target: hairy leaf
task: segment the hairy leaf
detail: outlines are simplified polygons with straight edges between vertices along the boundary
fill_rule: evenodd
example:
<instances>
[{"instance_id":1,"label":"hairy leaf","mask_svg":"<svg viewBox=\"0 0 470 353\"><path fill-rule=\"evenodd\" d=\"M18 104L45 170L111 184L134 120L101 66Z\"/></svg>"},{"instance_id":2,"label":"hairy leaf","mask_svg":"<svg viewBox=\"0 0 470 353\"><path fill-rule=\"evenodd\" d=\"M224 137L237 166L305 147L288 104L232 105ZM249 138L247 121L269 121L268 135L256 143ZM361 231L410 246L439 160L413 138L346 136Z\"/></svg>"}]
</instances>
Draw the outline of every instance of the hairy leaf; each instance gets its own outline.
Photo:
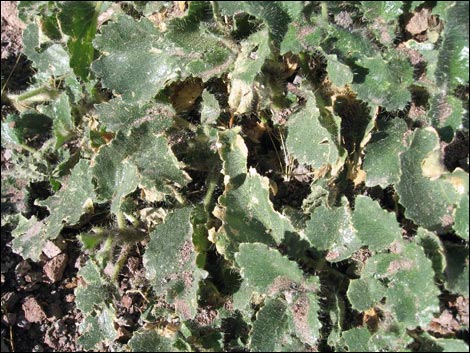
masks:
<instances>
[{"instance_id":1,"label":"hairy leaf","mask_svg":"<svg viewBox=\"0 0 470 353\"><path fill-rule=\"evenodd\" d=\"M19 215L19 219L17 227L12 232L13 239L12 242L12 250L16 253L20 255L25 259L30 259L34 261L39 261L43 249L48 239L46 235L44 222L40 221L34 216L27 220L23 215Z\"/></svg>"},{"instance_id":2,"label":"hairy leaf","mask_svg":"<svg viewBox=\"0 0 470 353\"><path fill-rule=\"evenodd\" d=\"M310 96L307 101L306 105L299 111L291 115L287 124L288 130L288 135L286 141L287 150L301 163L310 165L316 169L326 164L332 164L338 159L338 151L335 139L336 137L329 132L328 127L321 123L319 110L316 106L314 97Z\"/></svg>"},{"instance_id":3,"label":"hairy leaf","mask_svg":"<svg viewBox=\"0 0 470 353\"><path fill-rule=\"evenodd\" d=\"M120 130L127 131L145 122L149 122L154 132L163 132L167 129L172 126L174 114L174 110L168 105L146 103L148 104L138 104L126 103L120 98L114 98L108 102L102 103L95 106L96 109L99 115L99 119L106 127L108 131L116 132Z\"/></svg>"},{"instance_id":4,"label":"hairy leaf","mask_svg":"<svg viewBox=\"0 0 470 353\"><path fill-rule=\"evenodd\" d=\"M377 251L385 250L390 247L392 243L401 239L401 230L394 214L389 213L381 208L379 204L368 197L358 195L355 201L355 210L352 216L353 225L357 232L357 236L370 250Z\"/></svg>"},{"instance_id":5,"label":"hairy leaf","mask_svg":"<svg viewBox=\"0 0 470 353\"><path fill-rule=\"evenodd\" d=\"M175 341L159 334L153 330L148 330L140 329L135 331L131 339L128 344L134 352L173 352L177 351L173 345Z\"/></svg>"},{"instance_id":6,"label":"hairy leaf","mask_svg":"<svg viewBox=\"0 0 470 353\"><path fill-rule=\"evenodd\" d=\"M196 262L196 251L192 240L193 228L190 220L191 208L185 208L177 210L166 217L164 224L158 226L150 235L150 240L143 258L144 265L146 269L147 278L151 281L157 294L166 294L167 299L170 303L174 303L176 311L184 319L188 319L193 318L196 313L197 303L197 293L199 285L199 281L206 276L205 271L198 269Z\"/></svg>"},{"instance_id":7,"label":"hairy leaf","mask_svg":"<svg viewBox=\"0 0 470 353\"><path fill-rule=\"evenodd\" d=\"M212 94L205 89L203 93L202 92L203 105L201 113L201 122L207 124L215 124L220 115L221 110L219 103L213 94Z\"/></svg>"},{"instance_id":8,"label":"hairy leaf","mask_svg":"<svg viewBox=\"0 0 470 353\"><path fill-rule=\"evenodd\" d=\"M179 163L168 145L166 138L158 133L158 126L156 134L151 124L148 122L132 129L129 135L120 131L110 145L102 146L95 158L92 170L97 182L97 193L101 198L115 200L118 195L123 195L124 191L117 189L118 185L128 190L134 189L120 180L127 173L122 169L127 168L127 172L133 173L130 167L125 167L124 161L135 166L138 172L138 178L129 181L134 185L138 184L149 188L156 187L159 192L171 193L171 182L181 186L186 184L189 178L186 173L179 168Z\"/></svg>"},{"instance_id":9,"label":"hairy leaf","mask_svg":"<svg viewBox=\"0 0 470 353\"><path fill-rule=\"evenodd\" d=\"M67 1L60 5L61 12L58 17L60 22L62 31L69 36L68 45L70 56L70 65L73 69L76 75L87 81L91 63L94 58L94 49L92 43L96 33L97 21L101 4L91 1Z\"/></svg>"},{"instance_id":10,"label":"hairy leaf","mask_svg":"<svg viewBox=\"0 0 470 353\"><path fill-rule=\"evenodd\" d=\"M284 216L275 211L269 197L269 184L268 179L257 174L255 170L251 169L242 185L235 189L227 190L219 199L220 208L217 210L216 215L223 223L222 229L217 233L216 245L218 251L231 260L234 254L238 249L238 245L242 243L247 243L259 242L270 245L280 243L288 232L294 232L294 229L288 219Z\"/></svg>"},{"instance_id":11,"label":"hairy leaf","mask_svg":"<svg viewBox=\"0 0 470 353\"><path fill-rule=\"evenodd\" d=\"M401 173L400 180L396 186L397 192L400 198L400 202L405 208L405 215L420 225L431 230L435 229L444 223L449 223L449 217L452 221L453 206L459 202L458 184L452 183L448 176L440 176L442 168L440 166L439 153L440 147L437 132L431 128L415 130L409 149L400 155L401 165Z\"/></svg>"},{"instance_id":12,"label":"hairy leaf","mask_svg":"<svg viewBox=\"0 0 470 353\"><path fill-rule=\"evenodd\" d=\"M114 309L104 305L103 309L94 316L86 316L84 321L80 325L79 330L81 335L78 339L78 343L82 345L85 350L92 350L103 344L108 346L117 338L118 334L114 326L115 313Z\"/></svg>"},{"instance_id":13,"label":"hairy leaf","mask_svg":"<svg viewBox=\"0 0 470 353\"><path fill-rule=\"evenodd\" d=\"M97 200L92 181L92 173L89 162L83 158L72 170L69 178L59 191L44 201L39 201L38 205L47 207L51 214L46 220L47 228L47 239L53 239L57 237L65 225L74 225L79 222L82 215L93 210L93 203Z\"/></svg>"},{"instance_id":14,"label":"hairy leaf","mask_svg":"<svg viewBox=\"0 0 470 353\"><path fill-rule=\"evenodd\" d=\"M34 66L38 69L39 72L48 74L50 75L59 76L67 74L71 72L69 61L69 56L62 46L59 44L53 44L48 46L46 50L40 51L38 50L40 46L40 32L39 27L35 24L29 24L25 29L23 34L24 52L28 58L32 61Z\"/></svg>"},{"instance_id":15,"label":"hairy leaf","mask_svg":"<svg viewBox=\"0 0 470 353\"><path fill-rule=\"evenodd\" d=\"M242 276L252 288L260 293L270 293L270 291L276 290L276 284L279 285L283 280L290 283L294 282L301 283L303 278L302 272L296 263L281 255L277 250L269 249L266 245L257 243L249 244L240 244L239 251L235 256L236 261L242 270Z\"/></svg>"},{"instance_id":16,"label":"hairy leaf","mask_svg":"<svg viewBox=\"0 0 470 353\"><path fill-rule=\"evenodd\" d=\"M347 258L353 253L361 247L361 241L357 235L351 220L351 213L348 206L337 207L330 209L322 205L315 209L310 219L306 224L305 233L311 244L315 248L322 251L328 251L326 259L331 262L341 261Z\"/></svg>"},{"instance_id":17,"label":"hairy leaf","mask_svg":"<svg viewBox=\"0 0 470 353\"><path fill-rule=\"evenodd\" d=\"M58 148L73 137L75 130L75 126L72 115L71 110L70 102L68 96L64 93L62 93L57 100L52 103L48 106L44 106L40 111L52 119L53 123L53 131L56 138L56 142L55 147Z\"/></svg>"},{"instance_id":18,"label":"hairy leaf","mask_svg":"<svg viewBox=\"0 0 470 353\"><path fill-rule=\"evenodd\" d=\"M107 25L102 28L101 34L97 35L93 43L103 54L92 66L93 71L101 78L104 85L122 96L123 100L127 102L140 101L146 102L168 84L177 80L182 80L190 76L198 76L205 80L218 75L226 71L232 60L231 51L224 45L223 41L208 33L189 18L186 25L175 25L164 35L158 31L151 21L145 18L137 21L128 16L120 16L117 21Z\"/></svg>"},{"instance_id":19,"label":"hairy leaf","mask_svg":"<svg viewBox=\"0 0 470 353\"><path fill-rule=\"evenodd\" d=\"M75 290L76 304L78 309L85 314L91 314L95 307L104 307L107 300L111 299L109 293L110 295L105 279L102 278L99 267L92 260L88 260L86 264L79 270L77 275L80 276L82 280Z\"/></svg>"},{"instance_id":20,"label":"hairy leaf","mask_svg":"<svg viewBox=\"0 0 470 353\"><path fill-rule=\"evenodd\" d=\"M434 283L434 273L431 261L426 257L422 248L415 244L402 243L397 245L398 250L396 253L384 254L378 254L372 257L367 261L361 278L365 279L370 278L375 278L382 282L385 286L386 308L391 311L398 322L403 323L406 327L411 328L417 326L426 326L434 316L432 315L439 311L438 296L440 292ZM421 289L419 291L415 290L417 288Z\"/></svg>"},{"instance_id":21,"label":"hairy leaf","mask_svg":"<svg viewBox=\"0 0 470 353\"><path fill-rule=\"evenodd\" d=\"M400 119L395 119L389 122L381 123L378 131L373 134L371 140L365 147L366 155L363 164L363 168L367 175L366 182L367 187L379 185L383 188L397 183L399 179L400 164L399 153L406 151L406 143L404 135L407 130L406 123Z\"/></svg>"},{"instance_id":22,"label":"hairy leaf","mask_svg":"<svg viewBox=\"0 0 470 353\"><path fill-rule=\"evenodd\" d=\"M362 57L356 61L356 64L368 71L362 83L358 78L354 80L353 86L361 100L382 106L389 111L402 110L411 99L411 95L407 88L413 83L413 68L404 58L394 55L390 55L385 59L378 55L371 57Z\"/></svg>"}]
</instances>

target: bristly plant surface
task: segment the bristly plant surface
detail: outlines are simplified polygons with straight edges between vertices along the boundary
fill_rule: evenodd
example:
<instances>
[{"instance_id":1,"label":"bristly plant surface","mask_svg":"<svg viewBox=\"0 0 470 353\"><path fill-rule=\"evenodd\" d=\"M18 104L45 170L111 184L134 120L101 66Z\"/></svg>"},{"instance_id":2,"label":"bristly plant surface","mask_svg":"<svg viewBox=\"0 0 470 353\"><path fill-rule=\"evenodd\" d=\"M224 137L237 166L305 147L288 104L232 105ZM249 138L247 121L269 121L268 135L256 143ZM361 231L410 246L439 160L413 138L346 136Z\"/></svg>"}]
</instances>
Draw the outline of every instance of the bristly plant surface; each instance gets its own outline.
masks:
<instances>
[{"instance_id":1,"label":"bristly plant surface","mask_svg":"<svg viewBox=\"0 0 470 353\"><path fill-rule=\"evenodd\" d=\"M469 232L468 155L455 165L443 163L457 133L468 137L468 1L260 2L145 2L19 2L20 17L25 23L23 52L36 71L26 92L2 92L2 104L9 104L11 113L1 119L2 148L9 149L14 167L4 184L23 177L29 183L47 183L51 197L29 200L44 212L2 214L2 224L14 226L12 248L25 259L40 261L44 245L67 231L79 239L87 260L77 273L80 280L75 291L76 306L83 314L79 343L84 350L135 351L468 351L468 322L457 331L443 338L429 327L442 311L442 294L469 297ZM122 338L118 303L129 290L144 296L139 325ZM145 279L124 292L119 283L130 250L140 246Z\"/></svg>"}]
</instances>

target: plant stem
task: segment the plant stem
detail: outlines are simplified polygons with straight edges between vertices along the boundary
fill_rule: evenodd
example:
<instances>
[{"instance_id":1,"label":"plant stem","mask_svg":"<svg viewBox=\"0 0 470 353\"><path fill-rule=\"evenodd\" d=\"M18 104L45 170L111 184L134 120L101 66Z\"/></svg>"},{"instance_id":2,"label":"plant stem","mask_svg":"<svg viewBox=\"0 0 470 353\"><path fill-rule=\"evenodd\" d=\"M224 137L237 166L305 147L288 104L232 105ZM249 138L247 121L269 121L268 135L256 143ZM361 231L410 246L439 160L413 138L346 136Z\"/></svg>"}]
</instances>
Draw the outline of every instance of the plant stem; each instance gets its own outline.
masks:
<instances>
[{"instance_id":1,"label":"plant stem","mask_svg":"<svg viewBox=\"0 0 470 353\"><path fill-rule=\"evenodd\" d=\"M216 169L218 168L214 167L209 174L208 179L207 191L205 196L204 197L203 201L204 209L208 212L212 209L213 199L213 195L220 178L220 173Z\"/></svg>"},{"instance_id":2,"label":"plant stem","mask_svg":"<svg viewBox=\"0 0 470 353\"><path fill-rule=\"evenodd\" d=\"M115 264L113 271L112 277L111 278L112 282L116 284L117 286L117 281L119 274L121 271L128 257L131 248L131 244L130 243L126 243L121 249L121 251L118 259Z\"/></svg>"}]
</instances>

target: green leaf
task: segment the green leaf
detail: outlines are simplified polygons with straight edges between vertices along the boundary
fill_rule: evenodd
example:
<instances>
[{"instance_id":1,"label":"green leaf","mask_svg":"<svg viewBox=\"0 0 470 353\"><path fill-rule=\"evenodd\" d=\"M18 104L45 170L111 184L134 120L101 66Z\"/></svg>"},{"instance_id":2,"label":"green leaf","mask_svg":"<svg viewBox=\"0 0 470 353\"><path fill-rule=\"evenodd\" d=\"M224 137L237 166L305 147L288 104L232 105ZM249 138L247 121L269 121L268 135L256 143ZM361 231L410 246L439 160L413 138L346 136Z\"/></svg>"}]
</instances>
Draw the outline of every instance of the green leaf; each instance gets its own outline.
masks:
<instances>
[{"instance_id":1,"label":"green leaf","mask_svg":"<svg viewBox=\"0 0 470 353\"><path fill-rule=\"evenodd\" d=\"M417 339L420 343L419 347L418 352L468 352L469 348L467 344L463 341L459 339L447 338L436 338L432 336L427 332L423 332Z\"/></svg>"},{"instance_id":2,"label":"green leaf","mask_svg":"<svg viewBox=\"0 0 470 353\"><path fill-rule=\"evenodd\" d=\"M467 193L461 197L460 202L455 212L455 220L454 229L459 236L467 241L469 240L469 197Z\"/></svg>"},{"instance_id":3,"label":"green leaf","mask_svg":"<svg viewBox=\"0 0 470 353\"><path fill-rule=\"evenodd\" d=\"M41 34L39 28L36 24L32 23L25 28L23 35L23 53L33 62L33 66L36 67L39 72L55 76L59 76L67 74L71 72L69 61L69 56L62 46L59 44L54 44L50 45L44 50L38 50L41 44L39 40Z\"/></svg>"},{"instance_id":4,"label":"green leaf","mask_svg":"<svg viewBox=\"0 0 470 353\"><path fill-rule=\"evenodd\" d=\"M133 333L132 337L128 343L133 352L174 352L178 351L174 346L174 340L160 335L154 330L149 330L139 329Z\"/></svg>"},{"instance_id":5,"label":"green leaf","mask_svg":"<svg viewBox=\"0 0 470 353\"><path fill-rule=\"evenodd\" d=\"M108 346L117 338L118 334L114 326L114 320L116 316L115 310L107 306L104 306L101 311L96 314L96 316L86 316L84 321L80 324L79 329L81 335L78 339L78 344L82 345L85 350L92 350L101 345Z\"/></svg>"},{"instance_id":6,"label":"green leaf","mask_svg":"<svg viewBox=\"0 0 470 353\"><path fill-rule=\"evenodd\" d=\"M119 195L123 196L123 191L115 188L119 185L129 190L134 188L125 185L126 181L120 181L121 177L132 171L130 166L124 173L124 160L135 166L138 172L138 177L133 180L128 179L134 186L136 182L145 187L151 188L156 187L159 192L172 193L170 182L181 186L185 185L189 178L185 172L181 170L179 163L168 145L167 139L153 130L151 124L148 122L131 129L129 136L120 130L110 145L102 146L94 159L93 173L97 183L97 194L104 200L109 199L113 200Z\"/></svg>"},{"instance_id":7,"label":"green leaf","mask_svg":"<svg viewBox=\"0 0 470 353\"><path fill-rule=\"evenodd\" d=\"M146 269L146 276L151 282L157 294L166 294L169 302L174 303L176 311L184 320L195 317L197 306L197 293L199 286L199 281L206 276L206 272L197 268L196 259L196 251L192 240L193 232L193 228L190 219L192 209L190 207L176 210L166 218L164 224L158 226L150 235L150 240L143 258L144 266Z\"/></svg>"},{"instance_id":8,"label":"green leaf","mask_svg":"<svg viewBox=\"0 0 470 353\"><path fill-rule=\"evenodd\" d=\"M407 326L400 322L392 322L392 323L382 328L375 334L370 338L368 346L370 352L401 352L406 351L407 347L413 342L413 340L408 333L406 327Z\"/></svg>"},{"instance_id":9,"label":"green leaf","mask_svg":"<svg viewBox=\"0 0 470 353\"><path fill-rule=\"evenodd\" d=\"M112 198L111 207L111 212L117 215L121 209L121 207L124 197L135 190L138 185L138 172L136 166L132 164L125 160L121 163L120 168L116 170L115 181L114 187L115 191Z\"/></svg>"},{"instance_id":10,"label":"green leaf","mask_svg":"<svg viewBox=\"0 0 470 353\"><path fill-rule=\"evenodd\" d=\"M469 78L469 26L468 22L469 4L467 0L442 3L447 5L444 16L445 23L443 36L444 38L439 54L436 72L436 81L443 90L454 89L458 86L468 84Z\"/></svg>"},{"instance_id":11,"label":"green leaf","mask_svg":"<svg viewBox=\"0 0 470 353\"><path fill-rule=\"evenodd\" d=\"M285 9L286 6L282 6L277 2L270 2L248 1L236 2L218 1L217 3L220 10L220 14L224 16L233 16L243 12L261 19L267 26L275 42L280 43L284 35L287 31L287 26L289 22L289 16Z\"/></svg>"},{"instance_id":12,"label":"green leaf","mask_svg":"<svg viewBox=\"0 0 470 353\"><path fill-rule=\"evenodd\" d=\"M201 123L208 124L212 125L216 123L220 115L221 111L219 103L213 94L212 94L205 89L202 94L203 104L201 115Z\"/></svg>"},{"instance_id":13,"label":"green leaf","mask_svg":"<svg viewBox=\"0 0 470 353\"><path fill-rule=\"evenodd\" d=\"M320 330L322 326L320 319L319 321L320 306L317 295L311 292L310 293L308 288L307 291L302 291L295 298L292 303L289 303L289 317L292 322L293 329L300 341L311 346L316 345L321 336L320 334ZM308 285L318 288L320 287L318 278L313 277L314 280Z\"/></svg>"},{"instance_id":14,"label":"green leaf","mask_svg":"<svg viewBox=\"0 0 470 353\"><path fill-rule=\"evenodd\" d=\"M352 216L352 222L357 232L357 236L371 251L379 251L387 249L395 242L401 240L401 230L394 214L382 209L379 204L368 197L359 195L355 201L355 210Z\"/></svg>"},{"instance_id":15,"label":"green leaf","mask_svg":"<svg viewBox=\"0 0 470 353\"><path fill-rule=\"evenodd\" d=\"M29 219L27 219L20 214L17 227L12 232L13 239L12 242L12 250L16 253L20 255L25 259L30 259L36 262L40 260L40 256L45 245L48 239L45 233L45 226L42 221L38 221L34 215Z\"/></svg>"},{"instance_id":16,"label":"green leaf","mask_svg":"<svg viewBox=\"0 0 470 353\"><path fill-rule=\"evenodd\" d=\"M46 235L48 239L55 239L59 234L65 225L74 225L78 223L82 215L93 210L93 204L96 200L96 195L94 190L94 186L92 182L92 175L90 166L87 160L82 159L72 170L69 179L63 185L61 189L52 196L45 200L37 202L38 205L47 207L50 212L50 216L46 219L47 228Z\"/></svg>"},{"instance_id":17,"label":"green leaf","mask_svg":"<svg viewBox=\"0 0 470 353\"><path fill-rule=\"evenodd\" d=\"M434 273L431 261L426 257L422 248L416 244L410 243L397 244L397 252L388 254L378 254L368 259L360 279L370 279L374 278L382 282L386 289L385 293L386 301L385 308L391 312L397 321L404 324L408 328L413 328L417 326L426 327L435 316L432 314L439 312L439 303L438 296L440 293L434 282ZM419 288L418 292L415 288Z\"/></svg>"},{"instance_id":18,"label":"green leaf","mask_svg":"<svg viewBox=\"0 0 470 353\"><path fill-rule=\"evenodd\" d=\"M260 242L269 245L274 245L281 242L284 238L287 232L294 232L294 229L287 218L274 210L273 206L269 198L269 183L268 179L257 174L254 169L250 169L250 171L242 185L235 189L228 189L219 199L220 206L215 212L216 216L224 223L216 235L215 243L218 251L229 259L233 259L233 255L238 249L239 243L247 243Z\"/></svg>"},{"instance_id":19,"label":"green leaf","mask_svg":"<svg viewBox=\"0 0 470 353\"><path fill-rule=\"evenodd\" d=\"M217 141L218 145L218 151L223 163L224 184L226 185L226 188L238 188L245 181L247 174L247 164L248 150L243 139L240 135L240 127L219 132Z\"/></svg>"},{"instance_id":20,"label":"green leaf","mask_svg":"<svg viewBox=\"0 0 470 353\"><path fill-rule=\"evenodd\" d=\"M385 295L386 291L383 285L377 280L373 278L367 278L361 279L351 280L347 293L348 298L352 306L352 308L358 311L365 311L375 306Z\"/></svg>"},{"instance_id":21,"label":"green leaf","mask_svg":"<svg viewBox=\"0 0 470 353\"><path fill-rule=\"evenodd\" d=\"M288 321L287 308L285 303L278 299L274 299L268 300L258 314L256 320L253 324L253 329L250 344L251 351L256 352L272 352L297 351L291 347L296 345L295 338L291 336L288 327Z\"/></svg>"},{"instance_id":22,"label":"green leaf","mask_svg":"<svg viewBox=\"0 0 470 353\"><path fill-rule=\"evenodd\" d=\"M440 239L437 235L422 228L418 228L417 234L416 238L419 245L423 248L425 253L427 257L431 260L433 269L435 273L435 279L441 284L444 280L444 270L447 263L445 255L445 249Z\"/></svg>"},{"instance_id":23,"label":"green leaf","mask_svg":"<svg viewBox=\"0 0 470 353\"><path fill-rule=\"evenodd\" d=\"M330 209L322 205L315 209L310 219L306 224L305 234L313 247L321 251L328 251L326 259L331 262L337 262L346 259L361 247L361 241L357 236L351 220L351 213L347 205Z\"/></svg>"},{"instance_id":24,"label":"green leaf","mask_svg":"<svg viewBox=\"0 0 470 353\"><path fill-rule=\"evenodd\" d=\"M52 124L51 119L46 115L37 113L36 111L31 110L23 112L19 115L15 114L9 114L5 120L1 122L1 133L2 145L9 144L18 145L26 143L29 139L38 135L38 134L43 136L47 134Z\"/></svg>"},{"instance_id":25,"label":"green leaf","mask_svg":"<svg viewBox=\"0 0 470 353\"><path fill-rule=\"evenodd\" d=\"M366 186L371 187L379 184L383 188L397 183L399 179L400 163L399 153L406 151L404 135L407 130L406 123L402 120L397 118L387 122L379 123L379 131L373 134L371 140L365 147L366 155L363 164L363 170L367 173Z\"/></svg>"},{"instance_id":26,"label":"green leaf","mask_svg":"<svg viewBox=\"0 0 470 353\"><path fill-rule=\"evenodd\" d=\"M97 49L101 51L103 55L93 63L92 68L96 75L101 78L104 86L111 89L117 94L122 95L122 99L127 102L138 101L146 102L154 96L169 83L192 76L200 77L205 81L226 71L233 59L231 52L220 39L208 33L189 19L185 25L175 25L164 35L159 32L151 21L145 18L137 21L128 16L120 16L117 21L102 27L101 34L97 35L93 43Z\"/></svg>"},{"instance_id":27,"label":"green leaf","mask_svg":"<svg viewBox=\"0 0 470 353\"><path fill-rule=\"evenodd\" d=\"M109 290L107 286L107 282L102 278L99 267L92 260L88 260L86 264L78 271L77 276L81 276L82 280L75 290L76 304L78 309L85 315L92 313L95 308L102 308L106 306L106 301L111 299Z\"/></svg>"},{"instance_id":28,"label":"green leaf","mask_svg":"<svg viewBox=\"0 0 470 353\"><path fill-rule=\"evenodd\" d=\"M55 147L57 149L74 136L75 132L75 126L72 115L70 103L67 94L62 93L57 100L53 102L48 106L41 106L40 112L52 118L53 124L53 131L56 138L56 142Z\"/></svg>"},{"instance_id":29,"label":"green leaf","mask_svg":"<svg viewBox=\"0 0 470 353\"><path fill-rule=\"evenodd\" d=\"M261 294L265 293L269 294L274 291L274 293L278 290L277 286L280 286L283 282L288 283L301 283L303 279L303 275L296 262L290 260L286 257L282 256L277 250L268 248L265 244L253 243L251 244L245 243L239 245L239 252L235 255L236 263L240 266L242 276L249 286Z\"/></svg>"},{"instance_id":30,"label":"green leaf","mask_svg":"<svg viewBox=\"0 0 470 353\"><path fill-rule=\"evenodd\" d=\"M342 63L338 60L336 55L327 55L327 69L328 75L333 84L339 87L342 87L347 84L351 84L353 81L353 74L349 66Z\"/></svg>"},{"instance_id":31,"label":"green leaf","mask_svg":"<svg viewBox=\"0 0 470 353\"><path fill-rule=\"evenodd\" d=\"M403 5L403 1L361 1L361 8L363 12L363 16L369 21L373 21L379 17L381 17L384 21L388 22L399 19L397 17L403 13L401 9Z\"/></svg>"},{"instance_id":32,"label":"green leaf","mask_svg":"<svg viewBox=\"0 0 470 353\"><path fill-rule=\"evenodd\" d=\"M319 110L316 106L314 95L310 95L305 106L299 111L291 115L287 124L288 130L288 135L286 141L287 150L297 159L299 163L310 165L316 169L326 164L333 164L338 158L338 151L335 140L336 136L332 135L321 119Z\"/></svg>"},{"instance_id":33,"label":"green leaf","mask_svg":"<svg viewBox=\"0 0 470 353\"><path fill-rule=\"evenodd\" d=\"M153 131L156 133L165 131L172 126L175 113L172 107L168 105L151 103L142 104L126 103L119 97L97 105L95 107L99 115L99 119L106 127L107 131L117 132L118 130L129 131L134 127L139 125L145 122L149 122Z\"/></svg>"},{"instance_id":34,"label":"green leaf","mask_svg":"<svg viewBox=\"0 0 470 353\"><path fill-rule=\"evenodd\" d=\"M440 158L439 154L440 148L439 140L437 132L433 128L419 129L414 131L411 145L408 150L401 154L400 158L401 162L401 174L399 183L396 186L397 192L400 198L400 202L405 208L405 216L418 224L428 229L432 230L438 228L441 224L449 222L448 219L452 219L453 213L453 206L459 202L459 195L456 189L459 186L454 187L451 182L449 175L440 176L440 172L443 168L440 164Z\"/></svg>"},{"instance_id":35,"label":"green leaf","mask_svg":"<svg viewBox=\"0 0 470 353\"><path fill-rule=\"evenodd\" d=\"M464 245L449 243L444 243L445 250L446 254L447 264L445 271L446 280L445 287L453 293L464 295L465 297L469 297L469 260L468 245Z\"/></svg>"},{"instance_id":36,"label":"green leaf","mask_svg":"<svg viewBox=\"0 0 470 353\"><path fill-rule=\"evenodd\" d=\"M437 129L442 139L447 142L450 142L454 136L454 132L462 126L464 117L467 112L464 108L461 100L451 95L444 91L436 94L431 98L430 103L431 106L427 115L427 119L431 125Z\"/></svg>"},{"instance_id":37,"label":"green leaf","mask_svg":"<svg viewBox=\"0 0 470 353\"><path fill-rule=\"evenodd\" d=\"M359 98L365 102L371 103L382 106L389 111L402 110L411 99L411 94L407 89L413 82L413 68L406 59L396 55L390 55L385 59L378 55L372 57L362 57L356 60L356 64L369 71L363 81L355 78L353 86L357 93Z\"/></svg>"},{"instance_id":38,"label":"green leaf","mask_svg":"<svg viewBox=\"0 0 470 353\"><path fill-rule=\"evenodd\" d=\"M73 69L75 74L85 81L87 81L91 63L94 58L94 49L92 43L96 33L97 21L101 6L101 2L87 1L68 1L63 3L59 4L61 11L58 17L60 22L62 31L70 37L67 44L70 55L70 65Z\"/></svg>"},{"instance_id":39,"label":"green leaf","mask_svg":"<svg viewBox=\"0 0 470 353\"><path fill-rule=\"evenodd\" d=\"M468 209L469 205L469 181L468 172L466 172L460 168L457 168L450 174L445 175L447 181L449 181L457 192L460 199L456 204L456 208L454 212L454 225L453 227L457 235L467 241L469 240L469 213Z\"/></svg>"},{"instance_id":40,"label":"green leaf","mask_svg":"<svg viewBox=\"0 0 470 353\"><path fill-rule=\"evenodd\" d=\"M364 352L369 351L368 342L371 337L370 333L366 327L359 328L354 328L347 331L343 331L341 335L342 337L343 344L347 347L347 351L352 352Z\"/></svg>"}]
</instances>

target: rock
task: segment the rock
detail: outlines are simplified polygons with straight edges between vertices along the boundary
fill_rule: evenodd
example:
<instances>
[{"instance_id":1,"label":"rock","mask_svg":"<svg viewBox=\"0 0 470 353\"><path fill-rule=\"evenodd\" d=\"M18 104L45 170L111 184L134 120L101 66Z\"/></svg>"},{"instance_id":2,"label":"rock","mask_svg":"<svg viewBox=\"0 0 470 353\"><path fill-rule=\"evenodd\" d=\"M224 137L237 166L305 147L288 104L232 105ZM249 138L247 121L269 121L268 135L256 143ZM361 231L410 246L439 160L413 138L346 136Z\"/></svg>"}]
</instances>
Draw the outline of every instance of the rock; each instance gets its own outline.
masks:
<instances>
[{"instance_id":1,"label":"rock","mask_svg":"<svg viewBox=\"0 0 470 353\"><path fill-rule=\"evenodd\" d=\"M431 15L431 10L426 8L422 8L419 12L415 13L406 26L406 30L413 35L416 35L421 33L425 31L429 28L429 22Z\"/></svg>"},{"instance_id":2,"label":"rock","mask_svg":"<svg viewBox=\"0 0 470 353\"><path fill-rule=\"evenodd\" d=\"M31 323L38 323L46 319L46 315L42 307L41 306L34 297L31 296L26 298L22 306L23 312L24 310L25 318L26 320Z\"/></svg>"},{"instance_id":3,"label":"rock","mask_svg":"<svg viewBox=\"0 0 470 353\"><path fill-rule=\"evenodd\" d=\"M60 254L55 257L46 263L43 268L44 272L46 275L53 283L58 281L62 279L63 273L66 267L68 258L67 254Z\"/></svg>"},{"instance_id":4,"label":"rock","mask_svg":"<svg viewBox=\"0 0 470 353\"><path fill-rule=\"evenodd\" d=\"M123 295L121 299L121 303L125 309L129 310L133 303L133 301L131 297L129 295L125 294L126 295Z\"/></svg>"},{"instance_id":5,"label":"rock","mask_svg":"<svg viewBox=\"0 0 470 353\"><path fill-rule=\"evenodd\" d=\"M42 251L49 259L51 259L55 257L61 253L62 251L62 249L58 247L55 243L49 240L45 245Z\"/></svg>"}]
</instances>

